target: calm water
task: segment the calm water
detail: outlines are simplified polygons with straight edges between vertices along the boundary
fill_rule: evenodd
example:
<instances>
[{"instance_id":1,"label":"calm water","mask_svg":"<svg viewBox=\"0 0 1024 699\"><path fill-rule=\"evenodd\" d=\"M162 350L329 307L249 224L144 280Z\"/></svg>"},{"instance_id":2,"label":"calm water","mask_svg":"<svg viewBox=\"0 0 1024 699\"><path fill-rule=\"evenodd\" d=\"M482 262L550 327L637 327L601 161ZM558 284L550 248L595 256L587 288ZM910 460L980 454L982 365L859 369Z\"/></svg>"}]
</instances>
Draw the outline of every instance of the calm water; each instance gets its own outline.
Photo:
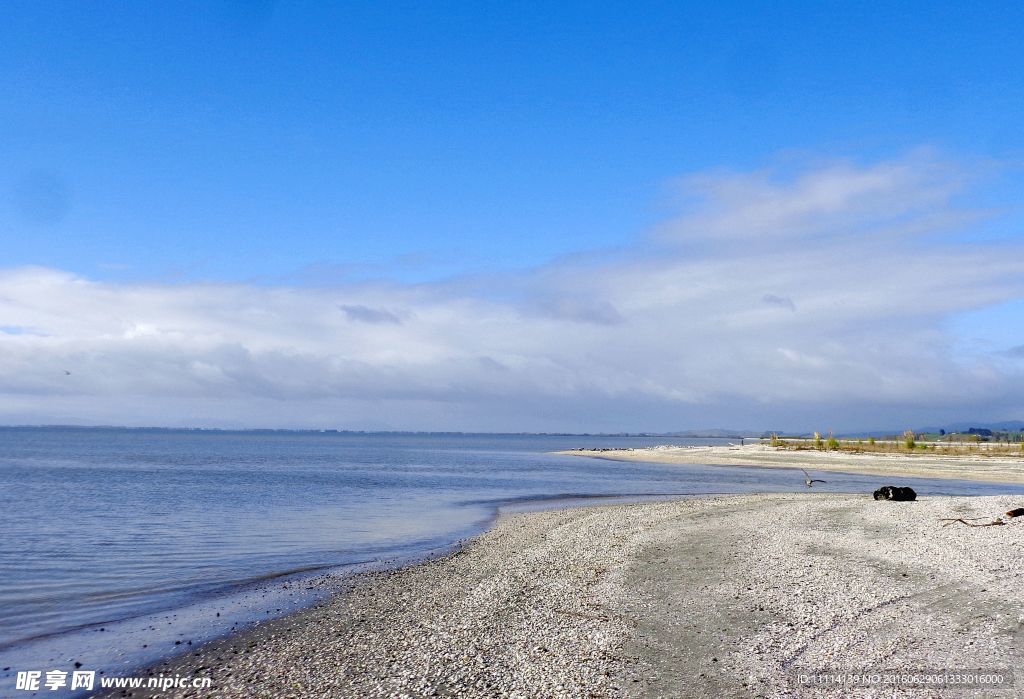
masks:
<instances>
[{"instance_id":1,"label":"calm water","mask_svg":"<svg viewBox=\"0 0 1024 699\"><path fill-rule=\"evenodd\" d=\"M0 428L0 663L87 654L93 662L138 661L143 635L153 636L154 618L185 619L189 610L225 609L216 623L205 620L205 636L223 634L229 621L256 614L251 605L229 603L255 583L279 574L416 556L438 550L485 527L501 504L583 496L789 491L802 489L802 475L794 471L636 464L550 455L545 452L582 446L641 446L678 440L602 437L224 432ZM980 494L1024 489L947 481L907 481L922 493ZM877 477L828 475L827 491L869 492L879 485ZM169 652L163 643L146 644L151 655ZM288 603L299 604L290 592Z\"/></svg>"}]
</instances>

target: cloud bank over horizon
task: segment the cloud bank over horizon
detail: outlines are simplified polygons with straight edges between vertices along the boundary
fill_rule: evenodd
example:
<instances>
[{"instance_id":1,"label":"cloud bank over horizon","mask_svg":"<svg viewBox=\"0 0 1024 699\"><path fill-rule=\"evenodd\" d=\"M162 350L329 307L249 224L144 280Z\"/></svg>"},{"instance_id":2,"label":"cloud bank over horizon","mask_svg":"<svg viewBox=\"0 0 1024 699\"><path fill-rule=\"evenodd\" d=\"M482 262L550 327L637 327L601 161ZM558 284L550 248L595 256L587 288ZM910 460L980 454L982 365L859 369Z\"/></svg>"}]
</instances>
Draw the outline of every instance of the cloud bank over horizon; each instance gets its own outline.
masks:
<instances>
[{"instance_id":1,"label":"cloud bank over horizon","mask_svg":"<svg viewBox=\"0 0 1024 699\"><path fill-rule=\"evenodd\" d=\"M660 430L717 426L843 430L964 419L1020 419L1014 411L1024 380L1021 342L965 354L950 319L1024 298L1023 246L968 236L992 214L968 203L982 167L919 153L876 163L818 162L745 173L713 172L683 178L674 183L682 211L624 250L585 253L524 272L417 284L382 282L319 287L231 283L132 284L90 280L62 270L34 267L0 269L0 422L436 430Z\"/></svg>"}]
</instances>

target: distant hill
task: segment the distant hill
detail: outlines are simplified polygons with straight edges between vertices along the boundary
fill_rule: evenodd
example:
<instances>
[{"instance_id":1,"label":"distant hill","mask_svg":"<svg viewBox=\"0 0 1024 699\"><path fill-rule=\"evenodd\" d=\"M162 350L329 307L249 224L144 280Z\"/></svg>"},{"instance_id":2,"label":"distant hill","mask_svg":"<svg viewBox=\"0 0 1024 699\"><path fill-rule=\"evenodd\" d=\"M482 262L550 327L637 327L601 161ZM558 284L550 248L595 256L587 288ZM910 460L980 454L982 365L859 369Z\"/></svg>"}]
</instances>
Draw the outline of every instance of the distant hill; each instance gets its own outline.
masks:
<instances>
[{"instance_id":1,"label":"distant hill","mask_svg":"<svg viewBox=\"0 0 1024 699\"><path fill-rule=\"evenodd\" d=\"M943 428L946 432L966 433L971 428L989 429L993 431L1005 431L1016 432L1024 429L1024 421L1014 420L1015 421L992 422L961 422L955 423L938 428L923 429L919 431L936 432Z\"/></svg>"},{"instance_id":2,"label":"distant hill","mask_svg":"<svg viewBox=\"0 0 1024 699\"><path fill-rule=\"evenodd\" d=\"M759 437L765 432L762 430L750 430L718 428L707 428L703 429L693 429L676 431L655 436L662 436L686 438L714 438L723 439L728 438L735 439L753 437Z\"/></svg>"}]
</instances>

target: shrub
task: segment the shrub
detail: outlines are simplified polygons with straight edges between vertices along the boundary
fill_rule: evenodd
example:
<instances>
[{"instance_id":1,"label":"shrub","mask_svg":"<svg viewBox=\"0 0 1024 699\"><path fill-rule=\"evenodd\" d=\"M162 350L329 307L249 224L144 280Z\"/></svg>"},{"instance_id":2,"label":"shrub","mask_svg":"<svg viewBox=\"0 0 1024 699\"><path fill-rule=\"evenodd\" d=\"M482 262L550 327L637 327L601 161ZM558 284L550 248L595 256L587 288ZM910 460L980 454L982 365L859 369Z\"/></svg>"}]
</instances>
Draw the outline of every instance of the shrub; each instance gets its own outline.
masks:
<instances>
[{"instance_id":1,"label":"shrub","mask_svg":"<svg viewBox=\"0 0 1024 699\"><path fill-rule=\"evenodd\" d=\"M821 436L819 432L814 432L814 448L819 450L823 450L823 442Z\"/></svg>"},{"instance_id":2,"label":"shrub","mask_svg":"<svg viewBox=\"0 0 1024 699\"><path fill-rule=\"evenodd\" d=\"M916 445L916 437L915 433L911 430L906 430L903 434L903 439L905 447L909 450L913 450Z\"/></svg>"},{"instance_id":3,"label":"shrub","mask_svg":"<svg viewBox=\"0 0 1024 699\"><path fill-rule=\"evenodd\" d=\"M873 446L874 445L876 444L876 440L873 436L868 438L868 444Z\"/></svg>"},{"instance_id":4,"label":"shrub","mask_svg":"<svg viewBox=\"0 0 1024 699\"><path fill-rule=\"evenodd\" d=\"M840 446L839 441L835 437L830 434L827 442L827 446L828 450L838 450Z\"/></svg>"}]
</instances>

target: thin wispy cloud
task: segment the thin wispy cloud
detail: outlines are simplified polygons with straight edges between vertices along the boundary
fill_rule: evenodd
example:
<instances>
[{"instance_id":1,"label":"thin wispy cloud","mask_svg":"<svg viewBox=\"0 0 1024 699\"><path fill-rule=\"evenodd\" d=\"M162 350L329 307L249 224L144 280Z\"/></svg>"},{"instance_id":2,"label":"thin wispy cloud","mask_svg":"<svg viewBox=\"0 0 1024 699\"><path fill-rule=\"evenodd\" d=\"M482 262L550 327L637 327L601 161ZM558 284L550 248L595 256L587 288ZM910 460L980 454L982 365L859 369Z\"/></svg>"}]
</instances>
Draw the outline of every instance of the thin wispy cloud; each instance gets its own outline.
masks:
<instances>
[{"instance_id":1,"label":"thin wispy cloud","mask_svg":"<svg viewBox=\"0 0 1024 699\"><path fill-rule=\"evenodd\" d=\"M687 177L689 213L661 227L621 257L600 263L565 261L516 275L433 284L351 284L325 288L234 284L124 284L97 282L53 269L23 268L0 271L0 324L33 332L0 332L0 393L5 397L2 421L94 421L127 423L382 427L425 429L664 429L731 420L745 424L800 420L824 411L840 420L864 420L871 415L946 415L984 405L996 410L1024 385L1011 364L953 357L944 321L953 315L1024 296L1020 249L951 243L950 231L973 215L953 198L969 193L970 169L919 155L870 165L824 164L779 177L764 173ZM683 243L696 239L712 243L700 253Z\"/></svg>"},{"instance_id":2,"label":"thin wispy cloud","mask_svg":"<svg viewBox=\"0 0 1024 699\"><path fill-rule=\"evenodd\" d=\"M794 312L797 310L794 302L791 298L780 296L773 294L766 294L762 297L762 301L766 304L787 309Z\"/></svg>"},{"instance_id":3,"label":"thin wispy cloud","mask_svg":"<svg viewBox=\"0 0 1024 699\"><path fill-rule=\"evenodd\" d=\"M681 178L678 183L679 192L691 202L684 216L661 227L660 235L667 240L682 242L696 240L786 243L801 240L841 235L866 236L882 229L891 233L914 231L907 224L938 216L923 233L934 232L934 225L940 220L957 221L962 214L945 209L952 196L965 188L970 180L967 172L935 157L926 150L903 159L860 166L850 162L828 163L810 170L772 169L750 173L717 172Z\"/></svg>"}]
</instances>

